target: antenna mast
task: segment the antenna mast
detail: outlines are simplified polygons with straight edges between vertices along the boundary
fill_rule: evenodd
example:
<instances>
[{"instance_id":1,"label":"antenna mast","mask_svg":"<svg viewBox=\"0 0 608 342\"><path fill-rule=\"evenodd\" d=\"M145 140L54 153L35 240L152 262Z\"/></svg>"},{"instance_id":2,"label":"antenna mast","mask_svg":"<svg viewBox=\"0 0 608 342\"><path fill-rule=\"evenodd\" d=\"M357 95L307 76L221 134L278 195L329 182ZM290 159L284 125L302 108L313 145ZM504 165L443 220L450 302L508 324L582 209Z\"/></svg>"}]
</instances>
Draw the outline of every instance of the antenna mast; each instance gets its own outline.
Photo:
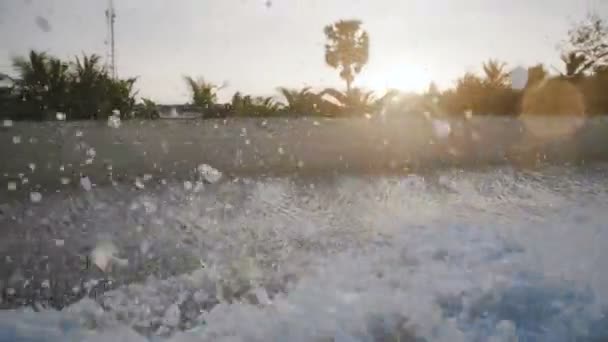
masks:
<instances>
[{"instance_id":1,"label":"antenna mast","mask_svg":"<svg viewBox=\"0 0 608 342\"><path fill-rule=\"evenodd\" d=\"M105 13L106 17L107 29L107 40L106 38L107 54L106 58L107 67L110 71L112 78L116 78L117 76L116 64L115 55L115 32L114 27L116 16L113 0L108 0L108 7Z\"/></svg>"}]
</instances>

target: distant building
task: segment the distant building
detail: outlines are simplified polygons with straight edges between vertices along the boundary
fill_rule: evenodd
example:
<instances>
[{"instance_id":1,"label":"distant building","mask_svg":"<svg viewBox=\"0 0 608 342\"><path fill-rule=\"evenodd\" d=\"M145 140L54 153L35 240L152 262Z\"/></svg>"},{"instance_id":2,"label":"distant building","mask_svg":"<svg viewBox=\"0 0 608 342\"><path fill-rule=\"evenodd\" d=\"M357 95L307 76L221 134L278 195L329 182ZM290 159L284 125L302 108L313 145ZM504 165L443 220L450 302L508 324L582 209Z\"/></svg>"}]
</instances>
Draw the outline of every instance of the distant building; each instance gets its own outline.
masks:
<instances>
[{"instance_id":1,"label":"distant building","mask_svg":"<svg viewBox=\"0 0 608 342\"><path fill-rule=\"evenodd\" d=\"M13 79L9 76L5 74L1 73L0 74L0 92L2 92L6 91L7 93L11 91L14 86L15 83Z\"/></svg>"},{"instance_id":2,"label":"distant building","mask_svg":"<svg viewBox=\"0 0 608 342\"><path fill-rule=\"evenodd\" d=\"M199 107L191 105L157 105L158 110L160 119L195 119L203 117L203 111Z\"/></svg>"},{"instance_id":3,"label":"distant building","mask_svg":"<svg viewBox=\"0 0 608 342\"><path fill-rule=\"evenodd\" d=\"M226 104L217 104L207 108L203 108L193 105L157 105L160 120L161 119L187 119L210 118L217 118L226 117L232 110L231 106Z\"/></svg>"}]
</instances>

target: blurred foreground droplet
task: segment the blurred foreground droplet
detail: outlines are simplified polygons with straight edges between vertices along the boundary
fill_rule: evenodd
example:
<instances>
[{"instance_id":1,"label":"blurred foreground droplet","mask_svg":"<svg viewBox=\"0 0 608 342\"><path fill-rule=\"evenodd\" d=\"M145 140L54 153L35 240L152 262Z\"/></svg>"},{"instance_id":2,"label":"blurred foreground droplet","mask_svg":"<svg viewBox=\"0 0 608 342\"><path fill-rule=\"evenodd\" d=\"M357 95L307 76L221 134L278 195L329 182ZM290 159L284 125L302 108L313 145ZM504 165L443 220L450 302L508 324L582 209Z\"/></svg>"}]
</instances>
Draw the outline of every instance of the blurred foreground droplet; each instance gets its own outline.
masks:
<instances>
[{"instance_id":1,"label":"blurred foreground droplet","mask_svg":"<svg viewBox=\"0 0 608 342\"><path fill-rule=\"evenodd\" d=\"M443 139L446 138L450 135L451 131L451 127L449 122L441 120L435 119L434 118L432 122L434 134L437 138Z\"/></svg>"},{"instance_id":2,"label":"blurred foreground droplet","mask_svg":"<svg viewBox=\"0 0 608 342\"><path fill-rule=\"evenodd\" d=\"M42 195L38 192L31 192L30 195L30 201L34 203L39 203L42 199Z\"/></svg>"},{"instance_id":3,"label":"blurred foreground droplet","mask_svg":"<svg viewBox=\"0 0 608 342\"><path fill-rule=\"evenodd\" d=\"M89 180L88 176L82 176L80 180L81 187L86 191L90 191L92 189L92 185L90 179ZM69 182L69 179L68 180Z\"/></svg>"},{"instance_id":4,"label":"blurred foreground droplet","mask_svg":"<svg viewBox=\"0 0 608 342\"><path fill-rule=\"evenodd\" d=\"M568 81L556 78L542 81L536 86L532 87L525 92L522 103L522 111L521 118L527 129L533 137L540 139L552 139L568 137L575 133L584 124L585 110L584 97L574 84Z\"/></svg>"},{"instance_id":5,"label":"blurred foreground droplet","mask_svg":"<svg viewBox=\"0 0 608 342\"><path fill-rule=\"evenodd\" d=\"M112 115L108 117L108 121L107 123L109 127L114 128L119 128L121 124L120 113L118 110L113 110L113 114Z\"/></svg>"},{"instance_id":6,"label":"blurred foreground droplet","mask_svg":"<svg viewBox=\"0 0 608 342\"><path fill-rule=\"evenodd\" d=\"M221 179L222 175L222 173L218 170L206 164L202 164L197 167L197 170L199 174L203 179L204 180L209 183L215 183Z\"/></svg>"},{"instance_id":7,"label":"blurred foreground droplet","mask_svg":"<svg viewBox=\"0 0 608 342\"><path fill-rule=\"evenodd\" d=\"M3 126L6 127L12 127L13 125L13 121L9 119L5 119L4 121L3 119Z\"/></svg>"}]
</instances>

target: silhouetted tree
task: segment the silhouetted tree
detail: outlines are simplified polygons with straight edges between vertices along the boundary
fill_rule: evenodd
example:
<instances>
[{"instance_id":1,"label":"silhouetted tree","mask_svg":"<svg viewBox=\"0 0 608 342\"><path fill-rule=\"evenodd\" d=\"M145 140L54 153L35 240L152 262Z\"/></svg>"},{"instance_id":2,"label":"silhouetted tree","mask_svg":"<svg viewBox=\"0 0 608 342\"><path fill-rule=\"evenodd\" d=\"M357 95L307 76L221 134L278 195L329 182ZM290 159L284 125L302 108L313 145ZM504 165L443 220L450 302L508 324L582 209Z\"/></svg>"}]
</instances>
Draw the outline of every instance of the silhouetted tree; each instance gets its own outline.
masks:
<instances>
[{"instance_id":1,"label":"silhouetted tree","mask_svg":"<svg viewBox=\"0 0 608 342\"><path fill-rule=\"evenodd\" d=\"M27 58L17 58L13 59L13 65L19 76L15 82L15 92L22 101L17 105L20 119L42 119L55 118L57 112L64 112L68 119L86 119L106 117L114 110L119 110L125 118L133 107L135 94L134 89L135 78L127 79L114 79L110 77L106 69L101 65L99 56L95 55L76 57L73 63L65 62L41 52L31 51Z\"/></svg>"},{"instance_id":2,"label":"silhouetted tree","mask_svg":"<svg viewBox=\"0 0 608 342\"><path fill-rule=\"evenodd\" d=\"M320 99L319 95L312 92L310 87L306 87L299 90L281 87L277 89L286 100L287 109L290 114L307 115L319 114L320 110L319 105Z\"/></svg>"},{"instance_id":3,"label":"silhouetted tree","mask_svg":"<svg viewBox=\"0 0 608 342\"><path fill-rule=\"evenodd\" d=\"M497 61L497 60L490 59L488 62L484 62L482 66L484 73L485 77L484 82L489 88L493 89L497 89L506 87L509 77L508 73L505 71L506 63Z\"/></svg>"},{"instance_id":4,"label":"silhouetted tree","mask_svg":"<svg viewBox=\"0 0 608 342\"><path fill-rule=\"evenodd\" d=\"M18 95L23 101L22 108L24 118L40 120L46 118L50 112L54 112L64 110L66 105L68 90L68 65L60 60L49 56L43 52L38 52L31 50L27 58L18 57L13 59L13 66L19 75L19 78L15 81Z\"/></svg>"},{"instance_id":5,"label":"silhouetted tree","mask_svg":"<svg viewBox=\"0 0 608 342\"><path fill-rule=\"evenodd\" d=\"M602 67L608 65L608 27L602 18L595 14L589 14L583 21L578 24L568 32L568 39L566 43L563 47L564 52L562 58L566 64L566 75L570 76L581 75Z\"/></svg>"},{"instance_id":6,"label":"silhouetted tree","mask_svg":"<svg viewBox=\"0 0 608 342\"><path fill-rule=\"evenodd\" d=\"M331 114L337 114L353 116L368 115L377 114L387 102L397 95L397 91L390 91L378 99L372 91L368 91L358 88L354 88L347 92L341 92L332 88L328 88L320 93L321 97L325 98L329 97L330 101L324 101L325 103L323 107Z\"/></svg>"},{"instance_id":7,"label":"silhouetted tree","mask_svg":"<svg viewBox=\"0 0 608 342\"><path fill-rule=\"evenodd\" d=\"M271 97L253 97L249 95L243 95L239 92L237 92L232 96L231 106L235 115L240 116L258 116L262 117L267 116L275 116L281 113L282 107L280 103L279 103Z\"/></svg>"},{"instance_id":8,"label":"silhouetted tree","mask_svg":"<svg viewBox=\"0 0 608 342\"><path fill-rule=\"evenodd\" d=\"M367 32L361 28L362 22L358 20L342 20L325 27L324 32L328 41L325 47L325 59L327 64L333 68L340 70L340 77L346 82L347 92L350 92L355 76L360 73L368 61L369 55L369 37Z\"/></svg>"},{"instance_id":9,"label":"silhouetted tree","mask_svg":"<svg viewBox=\"0 0 608 342\"><path fill-rule=\"evenodd\" d=\"M184 79L190 90L192 98L192 104L193 104L201 108L207 108L215 104L217 100L217 92L224 86L219 86L215 84L208 82L203 78L195 79L189 76L185 76Z\"/></svg>"}]
</instances>

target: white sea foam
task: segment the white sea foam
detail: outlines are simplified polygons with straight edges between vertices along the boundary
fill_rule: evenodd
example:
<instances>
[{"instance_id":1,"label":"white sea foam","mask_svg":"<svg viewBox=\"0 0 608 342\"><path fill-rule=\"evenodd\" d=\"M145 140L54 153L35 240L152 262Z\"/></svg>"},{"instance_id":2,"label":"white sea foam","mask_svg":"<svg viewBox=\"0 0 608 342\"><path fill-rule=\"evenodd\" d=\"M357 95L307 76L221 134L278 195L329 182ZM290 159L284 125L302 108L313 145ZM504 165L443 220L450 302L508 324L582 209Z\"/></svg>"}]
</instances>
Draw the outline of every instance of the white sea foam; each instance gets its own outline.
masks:
<instances>
[{"instance_id":1,"label":"white sea foam","mask_svg":"<svg viewBox=\"0 0 608 342\"><path fill-rule=\"evenodd\" d=\"M0 312L0 340L62 340L96 338L101 340L242 341L381 341L393 340L456 341L542 341L601 340L608 337L608 269L605 262L608 248L608 197L604 177L606 166L597 171L568 168L547 169L540 173L523 173L509 169L481 172L446 172L429 177L376 178L350 177L317 182L313 188L307 180L273 179L217 183L200 192L187 191L181 182L143 193L130 187L102 189L65 202L46 199L50 206L34 206L32 217L46 216L52 226L67 214L76 215L75 224L86 221L92 231L103 231L113 236L112 257L128 259L127 272L153 261L166 260L165 267L177 269L184 266L184 259L193 262L188 271L147 277L116 288L92 300L83 299L60 312L45 311L36 314L25 309ZM75 233L69 248L87 241L75 241Z\"/></svg>"}]
</instances>

